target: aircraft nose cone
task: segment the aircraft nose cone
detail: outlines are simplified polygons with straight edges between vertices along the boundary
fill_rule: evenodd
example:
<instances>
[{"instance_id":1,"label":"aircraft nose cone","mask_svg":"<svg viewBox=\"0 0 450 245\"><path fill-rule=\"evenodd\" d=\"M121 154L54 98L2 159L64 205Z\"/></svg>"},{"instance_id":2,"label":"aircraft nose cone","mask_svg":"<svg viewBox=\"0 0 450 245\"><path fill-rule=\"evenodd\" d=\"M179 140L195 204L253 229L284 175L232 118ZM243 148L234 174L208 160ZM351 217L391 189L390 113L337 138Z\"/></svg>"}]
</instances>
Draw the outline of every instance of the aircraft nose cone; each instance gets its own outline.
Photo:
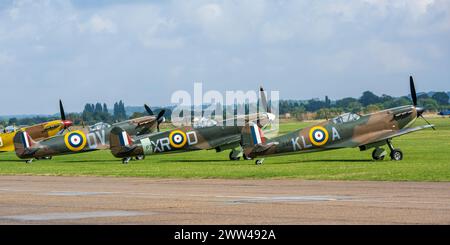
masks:
<instances>
[{"instance_id":1,"label":"aircraft nose cone","mask_svg":"<svg viewBox=\"0 0 450 245\"><path fill-rule=\"evenodd\" d=\"M73 122L69 120L64 120L63 123L65 128L69 127L73 125Z\"/></svg>"},{"instance_id":2,"label":"aircraft nose cone","mask_svg":"<svg viewBox=\"0 0 450 245\"><path fill-rule=\"evenodd\" d=\"M416 107L417 115L417 117L421 116L425 110L423 107Z\"/></svg>"}]
</instances>

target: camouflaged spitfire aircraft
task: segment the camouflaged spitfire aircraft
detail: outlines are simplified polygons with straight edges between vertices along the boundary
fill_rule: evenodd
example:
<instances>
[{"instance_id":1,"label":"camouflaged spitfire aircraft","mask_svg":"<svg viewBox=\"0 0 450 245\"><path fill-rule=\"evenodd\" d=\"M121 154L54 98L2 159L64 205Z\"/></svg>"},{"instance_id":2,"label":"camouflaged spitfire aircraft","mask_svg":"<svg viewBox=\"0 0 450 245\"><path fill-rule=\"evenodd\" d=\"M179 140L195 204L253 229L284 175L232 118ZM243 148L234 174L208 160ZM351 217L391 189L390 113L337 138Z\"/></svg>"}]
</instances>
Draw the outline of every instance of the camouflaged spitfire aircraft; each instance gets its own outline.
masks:
<instances>
[{"instance_id":1,"label":"camouflaged spitfire aircraft","mask_svg":"<svg viewBox=\"0 0 450 245\"><path fill-rule=\"evenodd\" d=\"M402 106L381 111L365 115L361 115L350 113L346 113L331 120L270 139L264 137L256 125L250 123L243 128L242 135L242 143L245 155L254 158L261 156L278 155L313 152L328 150L359 147L361 151L364 151L373 148L372 157L375 160L383 160L387 153L381 146L388 144L391 159L398 161L403 159L403 154L401 150L393 147L391 139L409 133L428 128L435 128L422 115L425 109L417 106L417 98L413 78L410 76L410 86L413 105ZM429 125L420 126L411 128L409 127L418 117L422 117ZM264 159L259 159L254 162L258 165L263 163Z\"/></svg>"},{"instance_id":2,"label":"camouflaged spitfire aircraft","mask_svg":"<svg viewBox=\"0 0 450 245\"><path fill-rule=\"evenodd\" d=\"M14 139L15 152L20 159L25 159L28 164L34 159L48 158L54 156L68 154L72 154L107 149L109 148L109 136L110 132L113 127L121 127L128 133L134 136L147 134L154 131L156 127L159 131L159 124L164 121L164 116L165 110L161 110L159 114L155 117L149 107L145 105L146 110L149 112L149 116L145 116L116 123L112 125L101 122L88 127L84 127L80 130L70 131L63 135L56 136L36 142L26 131L17 133Z\"/></svg>"},{"instance_id":3,"label":"camouflaged spitfire aircraft","mask_svg":"<svg viewBox=\"0 0 450 245\"><path fill-rule=\"evenodd\" d=\"M223 121L221 125L233 125L231 126L220 126L213 120L208 121L209 123L196 127L186 126L163 132L146 135L133 140L125 130L119 126L112 128L110 136L111 152L116 158L121 158L124 164L128 163L133 157L165 153L176 153L199 150L216 149L217 152L229 149L232 149L229 155L230 160L239 160L241 156L245 159L249 158L242 154L242 148L240 147L241 133L243 126L239 126L234 122L241 119L247 122L255 122L260 131L271 123L275 119L275 115L270 112L263 89L261 87L260 92L262 105L266 111L262 113L255 113L234 118Z\"/></svg>"},{"instance_id":4,"label":"camouflaged spitfire aircraft","mask_svg":"<svg viewBox=\"0 0 450 245\"><path fill-rule=\"evenodd\" d=\"M45 139L63 133L65 129L69 128L72 124L72 121L66 119L64 109L61 100L59 102L61 120L56 120L47 122L25 127L20 127L10 126L5 128L3 132L0 133L0 152L10 152L15 150L13 140L16 134L21 131L25 131L28 135L34 139L39 140Z\"/></svg>"}]
</instances>

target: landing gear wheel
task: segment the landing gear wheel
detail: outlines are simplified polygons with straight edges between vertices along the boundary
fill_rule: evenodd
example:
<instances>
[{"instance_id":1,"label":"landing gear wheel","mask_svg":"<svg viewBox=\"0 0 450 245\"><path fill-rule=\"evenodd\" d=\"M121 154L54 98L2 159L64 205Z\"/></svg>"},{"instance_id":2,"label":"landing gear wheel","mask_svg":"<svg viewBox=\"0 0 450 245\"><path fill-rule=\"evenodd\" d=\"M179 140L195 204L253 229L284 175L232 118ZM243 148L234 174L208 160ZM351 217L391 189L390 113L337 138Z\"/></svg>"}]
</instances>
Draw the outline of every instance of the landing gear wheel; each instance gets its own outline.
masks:
<instances>
[{"instance_id":1,"label":"landing gear wheel","mask_svg":"<svg viewBox=\"0 0 450 245\"><path fill-rule=\"evenodd\" d=\"M264 160L265 159L258 159L260 160L256 160L255 163L256 165L260 165L263 164Z\"/></svg>"},{"instance_id":2,"label":"landing gear wheel","mask_svg":"<svg viewBox=\"0 0 450 245\"><path fill-rule=\"evenodd\" d=\"M384 160L386 153L386 151L382 148L376 148L372 153L372 158L377 161L379 161Z\"/></svg>"},{"instance_id":3,"label":"landing gear wheel","mask_svg":"<svg viewBox=\"0 0 450 245\"><path fill-rule=\"evenodd\" d=\"M131 159L131 157L125 157L127 158L123 158L122 161L123 164L128 164L128 163Z\"/></svg>"},{"instance_id":4,"label":"landing gear wheel","mask_svg":"<svg viewBox=\"0 0 450 245\"><path fill-rule=\"evenodd\" d=\"M240 157L235 157L233 156L233 152L232 150L229 154L229 159L233 161L241 160L240 159Z\"/></svg>"},{"instance_id":5,"label":"landing gear wheel","mask_svg":"<svg viewBox=\"0 0 450 245\"><path fill-rule=\"evenodd\" d=\"M143 155L139 155L134 158L137 160L141 160L145 159L145 156Z\"/></svg>"},{"instance_id":6,"label":"landing gear wheel","mask_svg":"<svg viewBox=\"0 0 450 245\"><path fill-rule=\"evenodd\" d=\"M32 163L33 159L27 159L29 160L25 160L25 163L29 164Z\"/></svg>"},{"instance_id":7,"label":"landing gear wheel","mask_svg":"<svg viewBox=\"0 0 450 245\"><path fill-rule=\"evenodd\" d=\"M401 150L399 149L396 149L392 150L390 154L391 160L398 161L399 161L403 159L403 154Z\"/></svg>"}]
</instances>

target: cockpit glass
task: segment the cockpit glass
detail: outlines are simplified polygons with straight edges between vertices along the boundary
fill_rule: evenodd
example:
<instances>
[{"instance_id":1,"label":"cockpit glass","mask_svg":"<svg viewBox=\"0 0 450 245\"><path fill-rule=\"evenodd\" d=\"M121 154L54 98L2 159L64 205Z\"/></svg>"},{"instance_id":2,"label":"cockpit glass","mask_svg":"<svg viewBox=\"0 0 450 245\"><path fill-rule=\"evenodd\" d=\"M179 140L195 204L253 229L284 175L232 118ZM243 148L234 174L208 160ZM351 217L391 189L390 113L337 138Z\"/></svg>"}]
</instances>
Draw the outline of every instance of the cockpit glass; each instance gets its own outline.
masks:
<instances>
[{"instance_id":1,"label":"cockpit glass","mask_svg":"<svg viewBox=\"0 0 450 245\"><path fill-rule=\"evenodd\" d=\"M201 117L203 118L194 118L193 127L196 128L200 128L211 127L217 125L217 121L216 121L212 119Z\"/></svg>"},{"instance_id":2,"label":"cockpit glass","mask_svg":"<svg viewBox=\"0 0 450 245\"><path fill-rule=\"evenodd\" d=\"M98 130L105 129L111 127L111 125L107 123L102 122L98 122L100 123L97 123L89 127L91 131L92 130Z\"/></svg>"},{"instance_id":3,"label":"cockpit glass","mask_svg":"<svg viewBox=\"0 0 450 245\"><path fill-rule=\"evenodd\" d=\"M358 120L361 117L357 114L353 113L345 113L332 119L333 123L337 124L349 122Z\"/></svg>"},{"instance_id":4,"label":"cockpit glass","mask_svg":"<svg viewBox=\"0 0 450 245\"><path fill-rule=\"evenodd\" d=\"M3 130L5 133L9 133L17 131L18 128L14 126L6 126L8 127L4 128L4 130Z\"/></svg>"}]
</instances>

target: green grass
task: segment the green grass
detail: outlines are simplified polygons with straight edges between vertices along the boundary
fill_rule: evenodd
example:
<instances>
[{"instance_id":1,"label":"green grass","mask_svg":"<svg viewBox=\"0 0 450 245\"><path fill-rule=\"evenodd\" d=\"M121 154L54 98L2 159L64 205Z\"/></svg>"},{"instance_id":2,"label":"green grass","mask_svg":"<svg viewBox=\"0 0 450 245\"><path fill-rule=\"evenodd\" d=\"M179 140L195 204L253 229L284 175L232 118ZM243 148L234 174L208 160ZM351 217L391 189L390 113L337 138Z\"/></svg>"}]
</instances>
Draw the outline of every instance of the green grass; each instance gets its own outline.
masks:
<instances>
[{"instance_id":1,"label":"green grass","mask_svg":"<svg viewBox=\"0 0 450 245\"><path fill-rule=\"evenodd\" d=\"M300 154L266 158L264 164L260 166L254 165L254 161L228 161L228 152L202 151L168 155L159 155L149 156L143 161L132 161L127 165L122 165L120 159L116 159L107 151L99 151L88 153L55 157L51 160L36 161L31 164L26 164L22 161L17 159L14 153L5 153L0 155L0 175L42 175L65 176L132 176L162 178L256 178L287 178L323 180L367 180L400 181L450 181L450 118L436 118L431 120L437 127L437 131L424 130L396 138L393 142L395 146L401 148L404 153L404 160L396 162L388 160L377 162L371 161L371 150L363 152L356 148L306 154ZM281 125L281 132L285 132L306 126L307 123L290 122ZM423 124L423 120L418 120L417 124Z\"/></svg>"}]
</instances>

